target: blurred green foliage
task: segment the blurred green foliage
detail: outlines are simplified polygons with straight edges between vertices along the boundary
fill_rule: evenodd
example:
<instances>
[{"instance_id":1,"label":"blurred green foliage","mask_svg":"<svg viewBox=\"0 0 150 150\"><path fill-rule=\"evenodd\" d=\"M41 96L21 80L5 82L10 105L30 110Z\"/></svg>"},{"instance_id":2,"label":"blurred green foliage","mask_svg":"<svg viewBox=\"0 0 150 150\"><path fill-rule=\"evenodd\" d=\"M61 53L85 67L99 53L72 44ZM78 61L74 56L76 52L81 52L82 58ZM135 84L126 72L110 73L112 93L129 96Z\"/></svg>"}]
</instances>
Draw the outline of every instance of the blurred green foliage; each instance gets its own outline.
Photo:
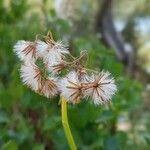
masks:
<instances>
[{"instance_id":1,"label":"blurred green foliage","mask_svg":"<svg viewBox=\"0 0 150 150\"><path fill-rule=\"evenodd\" d=\"M133 115L139 110L142 105L141 96L142 87L140 83L134 80L131 80L124 76L123 66L117 62L113 51L106 48L99 41L98 35L96 33L89 31L84 31L74 35L74 26L69 23L68 22L57 17L54 10L46 11L46 16L43 12L42 19L37 13L32 13L31 8L26 2L26 0L11 0L9 8L4 7L3 2L5 0L1 0L0 3L0 61L0 140L0 149L7 150L15 150L19 149L24 150L31 149L36 150L53 149L64 150L68 149L67 142L61 125L60 106L58 105L59 97L49 100L32 92L22 84L19 75L19 61L12 51L13 47L17 40L21 39L28 40L34 40L34 37L39 33L45 34L50 29L54 35L54 39L61 39L68 42L71 38L71 50L74 55L78 55L80 50L86 49L89 53L89 57L87 61L87 67L99 70L108 70L112 73L116 80L118 88L118 92L113 98L111 105L101 106L96 106L84 100L79 104L75 106L69 104L68 109L69 121L78 149L87 150L105 149L106 150L124 150L128 149L135 150L148 149L150 142L150 135L146 135L145 132L141 135L134 127L137 117ZM117 128L121 118L125 113L125 118L128 118L131 126L127 131L122 131Z\"/></svg>"}]
</instances>

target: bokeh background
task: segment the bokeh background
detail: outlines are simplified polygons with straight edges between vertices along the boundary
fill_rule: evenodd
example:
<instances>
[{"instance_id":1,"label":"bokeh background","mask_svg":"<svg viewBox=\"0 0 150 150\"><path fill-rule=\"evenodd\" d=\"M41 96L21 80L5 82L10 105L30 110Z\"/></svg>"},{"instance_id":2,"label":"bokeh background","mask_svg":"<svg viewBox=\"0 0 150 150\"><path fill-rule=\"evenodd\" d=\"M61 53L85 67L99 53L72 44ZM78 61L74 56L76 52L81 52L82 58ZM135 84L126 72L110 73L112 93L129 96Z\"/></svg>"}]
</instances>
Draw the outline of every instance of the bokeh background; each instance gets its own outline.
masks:
<instances>
[{"instance_id":1,"label":"bokeh background","mask_svg":"<svg viewBox=\"0 0 150 150\"><path fill-rule=\"evenodd\" d=\"M87 64L89 68L100 70L104 69L110 71L115 78L119 90L112 100L112 105L98 106L94 106L89 102L83 100L79 105L68 105L68 111L69 121L78 149L83 150L150 150L150 8L150 0L0 0L0 149L5 150L65 150L69 149L67 143L61 124L60 110L60 106L58 105L59 97L52 99L47 99L32 92L22 84L19 75L20 62L12 51L15 43L21 39L34 41L36 34L46 34L49 29L52 32L55 40L61 40L69 46L69 49L75 56L79 54L80 50L88 50L89 56Z\"/></svg>"}]
</instances>

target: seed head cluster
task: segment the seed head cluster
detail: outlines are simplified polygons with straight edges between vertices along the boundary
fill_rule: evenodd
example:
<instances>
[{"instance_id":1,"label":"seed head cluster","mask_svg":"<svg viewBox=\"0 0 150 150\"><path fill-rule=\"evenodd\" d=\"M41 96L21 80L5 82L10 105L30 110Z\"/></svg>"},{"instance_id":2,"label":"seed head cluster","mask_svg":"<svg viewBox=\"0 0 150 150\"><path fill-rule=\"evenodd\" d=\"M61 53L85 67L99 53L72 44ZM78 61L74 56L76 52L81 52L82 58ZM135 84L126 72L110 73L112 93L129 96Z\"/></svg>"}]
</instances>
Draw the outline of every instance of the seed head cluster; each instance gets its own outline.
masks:
<instances>
[{"instance_id":1,"label":"seed head cluster","mask_svg":"<svg viewBox=\"0 0 150 150\"><path fill-rule=\"evenodd\" d=\"M62 42L54 41L50 33L48 33L47 36L43 36L42 41L41 39L37 39L33 42L21 40L16 43L14 47L14 51L18 57L21 61L21 65L20 72L23 83L37 93L46 97L50 98L57 95L64 96L67 102L75 104L80 102L81 99L89 97L95 105L103 104L111 100L112 96L114 95L117 90L114 79L111 77L110 73L105 71L97 72L89 69L85 67L83 59L88 56L86 51L81 51L79 56L77 57L72 56L67 47L62 44ZM38 63L42 61L42 64Z\"/></svg>"}]
</instances>

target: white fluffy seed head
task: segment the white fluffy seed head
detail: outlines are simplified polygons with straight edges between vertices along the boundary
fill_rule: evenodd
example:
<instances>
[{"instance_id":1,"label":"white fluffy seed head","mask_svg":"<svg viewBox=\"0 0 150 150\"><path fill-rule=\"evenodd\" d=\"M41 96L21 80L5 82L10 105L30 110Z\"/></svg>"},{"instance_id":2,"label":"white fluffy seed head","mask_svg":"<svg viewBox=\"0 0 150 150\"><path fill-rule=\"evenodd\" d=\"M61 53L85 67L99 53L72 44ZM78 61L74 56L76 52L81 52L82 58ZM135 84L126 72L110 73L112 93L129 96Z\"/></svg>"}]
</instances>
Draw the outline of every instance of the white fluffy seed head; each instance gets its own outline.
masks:
<instances>
[{"instance_id":1,"label":"white fluffy seed head","mask_svg":"<svg viewBox=\"0 0 150 150\"><path fill-rule=\"evenodd\" d=\"M69 53L68 49L65 48L61 42L56 42L53 46L51 43L51 45L41 41L37 41L36 44L37 42L37 52L39 57L42 57L45 63L48 67L49 71L53 72L54 71L53 68L54 65L60 64L60 61L61 63L63 59L65 54Z\"/></svg>"},{"instance_id":2,"label":"white fluffy seed head","mask_svg":"<svg viewBox=\"0 0 150 150\"><path fill-rule=\"evenodd\" d=\"M80 81L79 83L78 77L76 73L77 72L71 71L73 72L68 73L66 77L63 78L58 81L58 88L60 92L61 96L64 96L68 102L72 103L76 104L74 103L78 103L82 95L81 86Z\"/></svg>"},{"instance_id":3,"label":"white fluffy seed head","mask_svg":"<svg viewBox=\"0 0 150 150\"><path fill-rule=\"evenodd\" d=\"M35 63L38 58L42 58L44 63L46 67L52 74L56 74L64 68L67 63L64 61L65 55L69 53L68 49L60 42L56 42L49 38L44 42L39 40L35 42L30 42L22 40L17 42L13 49L23 63L20 70L22 82L33 90L41 95L43 95L48 98L50 98L56 95L60 92L60 95L65 97L67 101L74 104L79 102L81 97L90 96L93 100L94 105L104 104L110 100L117 90L114 80L110 75L110 73L102 71L101 73L93 74L90 77L87 73L86 70L79 62L79 66L77 63L77 68L72 68L77 71L71 71L64 77L58 80L54 77L48 77L42 74L39 67ZM73 60L73 64L74 62L76 60ZM69 65L71 64L69 61Z\"/></svg>"},{"instance_id":4,"label":"white fluffy seed head","mask_svg":"<svg viewBox=\"0 0 150 150\"><path fill-rule=\"evenodd\" d=\"M114 95L117 90L117 88L114 82L114 79L110 77L110 73L108 72L106 72L102 71L101 73L97 74L93 74L92 76L88 77L87 81L86 81L85 85L87 85L85 89L84 94L87 96L91 96L93 100L94 104L99 105L99 104L103 104L111 100L112 96Z\"/></svg>"},{"instance_id":5,"label":"white fluffy seed head","mask_svg":"<svg viewBox=\"0 0 150 150\"><path fill-rule=\"evenodd\" d=\"M45 58L48 53L49 48L47 44L44 42L39 40L37 41L36 42L36 49L38 57Z\"/></svg>"},{"instance_id":6,"label":"white fluffy seed head","mask_svg":"<svg viewBox=\"0 0 150 150\"><path fill-rule=\"evenodd\" d=\"M80 82L84 82L85 81L87 77L86 78L87 74L86 69L82 67L78 69L77 72L78 78Z\"/></svg>"},{"instance_id":7,"label":"white fluffy seed head","mask_svg":"<svg viewBox=\"0 0 150 150\"><path fill-rule=\"evenodd\" d=\"M53 50L58 52L58 54L59 52L62 58L64 54L65 55L69 53L68 48L67 48L63 45L61 41L55 42L55 45L53 46Z\"/></svg>"},{"instance_id":8,"label":"white fluffy seed head","mask_svg":"<svg viewBox=\"0 0 150 150\"><path fill-rule=\"evenodd\" d=\"M37 57L36 48L36 44L33 42L26 41L22 40L18 41L15 45L13 51L14 49L14 51L20 59L20 60L25 62L30 61L35 61Z\"/></svg>"},{"instance_id":9,"label":"white fluffy seed head","mask_svg":"<svg viewBox=\"0 0 150 150\"><path fill-rule=\"evenodd\" d=\"M51 71L52 74L57 74L61 71L63 71L61 70L65 68L65 64L62 60L61 62L57 61L51 65L49 63L48 68L48 70Z\"/></svg>"},{"instance_id":10,"label":"white fluffy seed head","mask_svg":"<svg viewBox=\"0 0 150 150\"><path fill-rule=\"evenodd\" d=\"M41 73L39 69L34 63L30 62L27 62L23 64L22 63L20 71L21 77L22 80L24 84L31 88L32 90L37 91L38 91L38 90L41 86L41 82L42 78Z\"/></svg>"},{"instance_id":11,"label":"white fluffy seed head","mask_svg":"<svg viewBox=\"0 0 150 150\"><path fill-rule=\"evenodd\" d=\"M58 90L56 85L56 81L55 78L50 77L44 78L43 77L39 68L34 63L28 62L24 64L23 63L20 70L21 76L21 78L24 84L31 88L32 90L40 94L40 95L44 95L45 97L50 98L58 94Z\"/></svg>"},{"instance_id":12,"label":"white fluffy seed head","mask_svg":"<svg viewBox=\"0 0 150 150\"><path fill-rule=\"evenodd\" d=\"M58 42L56 43L55 44L49 51L46 57L45 56L45 60L47 63L49 71L54 72L54 70L53 66L55 66L63 63L63 59L66 54L70 52L60 43Z\"/></svg>"},{"instance_id":13,"label":"white fluffy seed head","mask_svg":"<svg viewBox=\"0 0 150 150\"><path fill-rule=\"evenodd\" d=\"M56 79L51 77L48 77L48 78L42 81L42 86L40 91L41 95L43 95L48 98L50 98L57 95L58 94L58 90L56 84Z\"/></svg>"}]
</instances>

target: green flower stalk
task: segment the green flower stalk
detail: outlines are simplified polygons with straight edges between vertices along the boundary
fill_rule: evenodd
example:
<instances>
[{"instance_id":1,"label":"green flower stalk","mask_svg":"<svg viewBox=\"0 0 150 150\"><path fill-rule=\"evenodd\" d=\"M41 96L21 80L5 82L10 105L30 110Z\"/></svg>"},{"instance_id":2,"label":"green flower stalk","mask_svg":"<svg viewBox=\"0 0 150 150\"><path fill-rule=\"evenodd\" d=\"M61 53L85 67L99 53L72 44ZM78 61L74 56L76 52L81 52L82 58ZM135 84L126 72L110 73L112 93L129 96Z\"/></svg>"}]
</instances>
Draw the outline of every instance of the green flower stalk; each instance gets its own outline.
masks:
<instances>
[{"instance_id":1,"label":"green flower stalk","mask_svg":"<svg viewBox=\"0 0 150 150\"><path fill-rule=\"evenodd\" d=\"M66 135L66 137L68 141L69 146L71 150L76 150L77 149L72 135L69 125L68 121L67 112L67 105L65 97L62 96L60 100L61 105L61 109L62 123L64 130L64 131Z\"/></svg>"}]
</instances>

